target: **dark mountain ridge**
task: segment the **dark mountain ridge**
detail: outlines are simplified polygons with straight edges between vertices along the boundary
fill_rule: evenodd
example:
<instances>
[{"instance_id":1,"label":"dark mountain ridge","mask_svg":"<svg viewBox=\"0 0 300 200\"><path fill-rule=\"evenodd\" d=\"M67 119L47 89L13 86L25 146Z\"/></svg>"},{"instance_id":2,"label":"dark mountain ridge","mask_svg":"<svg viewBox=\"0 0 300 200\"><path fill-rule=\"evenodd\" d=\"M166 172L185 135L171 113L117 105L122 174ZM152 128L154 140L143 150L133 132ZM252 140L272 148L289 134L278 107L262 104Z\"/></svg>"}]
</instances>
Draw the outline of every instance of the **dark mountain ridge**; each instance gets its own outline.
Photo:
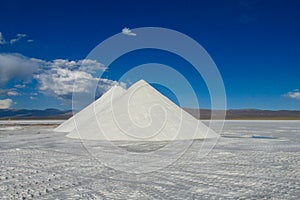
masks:
<instances>
[{"instance_id":1,"label":"dark mountain ridge","mask_svg":"<svg viewBox=\"0 0 300 200\"><path fill-rule=\"evenodd\" d=\"M0 119L4 120L9 119L67 119L73 115L72 110L60 110L51 108L43 110L33 109L32 110L26 109L0 109ZM268 119L287 119L285 120L291 119L300 120L300 111L296 110L276 110L278 111L270 110L248 109L230 109L226 111L226 119ZM192 115L196 118L201 119L211 119L211 110L207 109L182 108L186 111ZM216 110L214 113L216 118L220 118L225 111L220 110Z\"/></svg>"},{"instance_id":2,"label":"dark mountain ridge","mask_svg":"<svg viewBox=\"0 0 300 200\"><path fill-rule=\"evenodd\" d=\"M30 110L26 109L0 109L0 119L68 119L71 115L72 117L72 111L70 110L60 110L51 108L49 109L42 110L34 109Z\"/></svg>"}]
</instances>

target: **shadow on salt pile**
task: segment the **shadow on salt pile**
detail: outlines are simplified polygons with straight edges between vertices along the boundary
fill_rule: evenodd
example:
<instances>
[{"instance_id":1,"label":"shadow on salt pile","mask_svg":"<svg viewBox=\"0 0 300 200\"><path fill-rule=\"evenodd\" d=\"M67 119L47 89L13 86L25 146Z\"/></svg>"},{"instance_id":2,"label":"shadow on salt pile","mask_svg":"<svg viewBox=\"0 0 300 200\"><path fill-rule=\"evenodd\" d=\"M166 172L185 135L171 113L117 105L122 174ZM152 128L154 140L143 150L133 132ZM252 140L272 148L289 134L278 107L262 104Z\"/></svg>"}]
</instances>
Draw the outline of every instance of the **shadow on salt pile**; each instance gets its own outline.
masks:
<instances>
[{"instance_id":1,"label":"shadow on salt pile","mask_svg":"<svg viewBox=\"0 0 300 200\"><path fill-rule=\"evenodd\" d=\"M279 139L277 137L269 136L265 136L253 135L252 138L259 139Z\"/></svg>"}]
</instances>

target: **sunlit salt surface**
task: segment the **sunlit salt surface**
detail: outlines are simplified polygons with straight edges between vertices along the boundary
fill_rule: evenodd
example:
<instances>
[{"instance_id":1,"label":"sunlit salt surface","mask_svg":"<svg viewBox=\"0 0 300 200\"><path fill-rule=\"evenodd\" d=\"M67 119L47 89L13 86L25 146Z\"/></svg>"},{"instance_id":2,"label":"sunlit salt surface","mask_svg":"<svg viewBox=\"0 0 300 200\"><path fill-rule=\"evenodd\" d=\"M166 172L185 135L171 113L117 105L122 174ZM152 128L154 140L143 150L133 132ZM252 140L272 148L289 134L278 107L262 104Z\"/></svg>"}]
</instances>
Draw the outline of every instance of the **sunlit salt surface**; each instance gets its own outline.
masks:
<instances>
[{"instance_id":1,"label":"sunlit salt surface","mask_svg":"<svg viewBox=\"0 0 300 200\"><path fill-rule=\"evenodd\" d=\"M23 128L12 130L0 130L0 199L150 199L300 199L300 121L227 121L224 128L223 135L209 155L203 158L195 156L202 144L202 140L196 140L181 158L171 165L157 171L145 174L132 174L121 171L103 165L89 154L78 139L67 138L64 133L58 133L52 131L55 126L42 126L37 122L32 126L15 125ZM142 143L128 142L119 143L119 147L129 151L140 152L154 151L165 144L161 142L146 142ZM97 146L102 154L109 159L115 158L117 163L118 156L103 143ZM160 165L164 161L157 157L157 162L151 164ZM128 164L123 162L118 164L123 165ZM0 127L6 127L2 123Z\"/></svg>"}]
</instances>

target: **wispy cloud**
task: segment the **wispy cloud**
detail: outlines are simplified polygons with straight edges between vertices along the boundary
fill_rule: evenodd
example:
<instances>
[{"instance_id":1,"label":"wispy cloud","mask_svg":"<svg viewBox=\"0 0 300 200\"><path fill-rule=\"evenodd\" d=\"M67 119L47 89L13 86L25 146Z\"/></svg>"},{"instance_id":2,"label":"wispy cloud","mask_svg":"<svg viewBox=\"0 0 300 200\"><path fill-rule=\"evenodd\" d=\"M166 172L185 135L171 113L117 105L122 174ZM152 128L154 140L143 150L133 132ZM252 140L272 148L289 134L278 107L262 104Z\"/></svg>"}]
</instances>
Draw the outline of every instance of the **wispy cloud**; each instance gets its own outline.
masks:
<instances>
[{"instance_id":1,"label":"wispy cloud","mask_svg":"<svg viewBox=\"0 0 300 200\"><path fill-rule=\"evenodd\" d=\"M19 96L20 94L20 93L14 90L10 90L12 91L8 91L7 94L9 96Z\"/></svg>"},{"instance_id":2,"label":"wispy cloud","mask_svg":"<svg viewBox=\"0 0 300 200\"><path fill-rule=\"evenodd\" d=\"M35 100L38 99L37 95L38 97L38 93L34 92L33 92L29 94L31 96L29 97L31 100Z\"/></svg>"},{"instance_id":3,"label":"wispy cloud","mask_svg":"<svg viewBox=\"0 0 300 200\"><path fill-rule=\"evenodd\" d=\"M283 95L284 96L288 98L293 99L300 100L300 92L297 88L296 90L291 91Z\"/></svg>"},{"instance_id":4,"label":"wispy cloud","mask_svg":"<svg viewBox=\"0 0 300 200\"><path fill-rule=\"evenodd\" d=\"M128 28L127 29L126 27L122 29L122 33L126 35L132 36L136 36L137 34L133 32Z\"/></svg>"},{"instance_id":5,"label":"wispy cloud","mask_svg":"<svg viewBox=\"0 0 300 200\"><path fill-rule=\"evenodd\" d=\"M27 86L24 84L18 84L13 87L17 88L25 88Z\"/></svg>"},{"instance_id":6,"label":"wispy cloud","mask_svg":"<svg viewBox=\"0 0 300 200\"><path fill-rule=\"evenodd\" d=\"M0 89L0 97L6 97L10 96L8 97L14 96L18 96L21 94L14 88L10 89Z\"/></svg>"},{"instance_id":7,"label":"wispy cloud","mask_svg":"<svg viewBox=\"0 0 300 200\"><path fill-rule=\"evenodd\" d=\"M22 39L27 37L27 34L21 33L16 34L16 36L7 41L6 41L4 36L2 32L0 32L0 45L3 45L8 44L12 45L22 40ZM27 39L26 41L29 43L33 42L35 40L31 39Z\"/></svg>"},{"instance_id":8,"label":"wispy cloud","mask_svg":"<svg viewBox=\"0 0 300 200\"><path fill-rule=\"evenodd\" d=\"M15 36L17 37L10 40L10 44L13 44L19 41L23 38L27 37L27 35L25 34L18 34Z\"/></svg>"},{"instance_id":9,"label":"wispy cloud","mask_svg":"<svg viewBox=\"0 0 300 200\"><path fill-rule=\"evenodd\" d=\"M0 109L7 109L11 107L13 103L12 99L2 99L4 100L0 100Z\"/></svg>"}]
</instances>

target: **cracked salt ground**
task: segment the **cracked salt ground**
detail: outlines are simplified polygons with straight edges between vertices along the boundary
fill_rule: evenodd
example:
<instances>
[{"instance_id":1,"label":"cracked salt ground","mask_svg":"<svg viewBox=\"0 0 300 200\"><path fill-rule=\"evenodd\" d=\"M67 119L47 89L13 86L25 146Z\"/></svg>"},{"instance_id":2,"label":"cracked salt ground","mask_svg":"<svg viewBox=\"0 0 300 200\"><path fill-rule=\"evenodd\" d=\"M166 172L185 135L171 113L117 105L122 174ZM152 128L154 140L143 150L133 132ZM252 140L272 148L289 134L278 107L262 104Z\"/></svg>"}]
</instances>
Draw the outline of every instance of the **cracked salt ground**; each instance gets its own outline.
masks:
<instances>
[{"instance_id":1,"label":"cracked salt ground","mask_svg":"<svg viewBox=\"0 0 300 200\"><path fill-rule=\"evenodd\" d=\"M78 140L65 137L65 134L52 132L49 127L25 127L21 130L7 131L0 131L0 199L300 199L300 138L299 121L227 121L223 131L235 136L242 133L247 138L233 138L221 137L213 150L206 157L188 159L193 153L197 152L201 145L201 140L196 140L186 152L184 156L171 165L158 171L144 174L132 174L114 170L108 166L104 166L88 154L86 150ZM162 143L158 144L151 142L141 144L142 150L157 149ZM140 144L121 143L122 148L138 150ZM109 150L109 146L100 147L107 152L105 156L113 156L114 152ZM256 138L251 138L252 135L272 136L278 139ZM158 157L157 166L162 162Z\"/></svg>"}]
</instances>

